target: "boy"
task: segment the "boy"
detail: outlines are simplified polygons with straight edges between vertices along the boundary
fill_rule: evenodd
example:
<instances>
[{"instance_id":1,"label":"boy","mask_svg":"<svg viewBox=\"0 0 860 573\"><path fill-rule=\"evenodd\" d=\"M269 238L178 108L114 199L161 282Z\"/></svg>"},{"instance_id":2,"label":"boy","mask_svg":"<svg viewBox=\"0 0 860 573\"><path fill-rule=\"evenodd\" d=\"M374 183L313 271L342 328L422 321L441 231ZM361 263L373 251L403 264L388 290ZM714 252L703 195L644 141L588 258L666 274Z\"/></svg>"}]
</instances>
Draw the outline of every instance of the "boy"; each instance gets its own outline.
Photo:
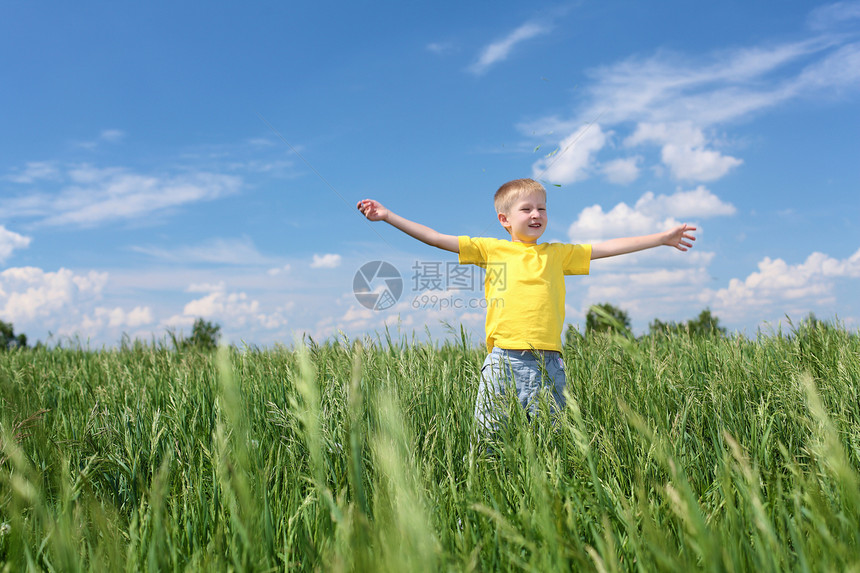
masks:
<instances>
[{"instance_id":1,"label":"boy","mask_svg":"<svg viewBox=\"0 0 860 573\"><path fill-rule=\"evenodd\" d=\"M459 264L474 264L488 269L485 279L485 297L487 301L486 340L489 353L481 369L481 379L475 411L476 420L484 430L498 430L498 423L493 414L494 406L507 390L506 381L513 380L520 404L531 416L536 413L539 393L545 388L552 393L551 410L562 409L566 403L563 392L566 381L561 352L561 335L565 311L565 293L564 274L588 274L591 260L629 253L664 245L685 251L692 246L694 227L684 224L664 232L645 236L615 239L592 245L578 245L558 243L537 244L547 225L546 192L541 184L531 179L518 179L502 185L495 194L494 201L498 219L510 235L510 240L446 235L397 215L376 201L368 199L359 202L357 208L370 221L384 221L428 245L459 254Z\"/></svg>"}]
</instances>

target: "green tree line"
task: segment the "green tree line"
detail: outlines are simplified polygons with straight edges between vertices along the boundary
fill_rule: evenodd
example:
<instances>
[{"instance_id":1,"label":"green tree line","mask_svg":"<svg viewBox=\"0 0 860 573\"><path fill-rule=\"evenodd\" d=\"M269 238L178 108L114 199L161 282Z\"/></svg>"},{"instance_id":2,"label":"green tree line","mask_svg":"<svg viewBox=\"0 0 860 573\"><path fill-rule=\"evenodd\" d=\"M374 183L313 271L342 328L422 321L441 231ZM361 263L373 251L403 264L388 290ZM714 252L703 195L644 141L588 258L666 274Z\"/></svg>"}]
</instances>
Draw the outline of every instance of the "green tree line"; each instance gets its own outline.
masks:
<instances>
[{"instance_id":1,"label":"green tree line","mask_svg":"<svg viewBox=\"0 0 860 573\"><path fill-rule=\"evenodd\" d=\"M27 339L26 335L22 333L15 335L13 325L12 323L7 323L1 320L0 321L0 351L17 348L27 348Z\"/></svg>"},{"instance_id":2,"label":"green tree line","mask_svg":"<svg viewBox=\"0 0 860 573\"><path fill-rule=\"evenodd\" d=\"M727 335L727 329L720 324L720 320L709 308L705 308L696 317L680 322L669 321L665 322L657 318L650 322L647 336L687 335L693 337L723 337ZM590 306L586 315L585 336L595 333L615 333L628 338L633 338L631 323L628 312L610 303L606 302ZM173 330L167 332L174 350L212 352L217 348L221 335L221 325L198 317L193 324L190 336L186 336ZM0 320L0 351L28 348L28 339L24 333L15 334L13 324ZM818 318L811 312L799 325L799 329L830 327L829 323ZM582 338L583 334L574 325L569 324L565 334L565 344L571 344Z\"/></svg>"}]
</instances>

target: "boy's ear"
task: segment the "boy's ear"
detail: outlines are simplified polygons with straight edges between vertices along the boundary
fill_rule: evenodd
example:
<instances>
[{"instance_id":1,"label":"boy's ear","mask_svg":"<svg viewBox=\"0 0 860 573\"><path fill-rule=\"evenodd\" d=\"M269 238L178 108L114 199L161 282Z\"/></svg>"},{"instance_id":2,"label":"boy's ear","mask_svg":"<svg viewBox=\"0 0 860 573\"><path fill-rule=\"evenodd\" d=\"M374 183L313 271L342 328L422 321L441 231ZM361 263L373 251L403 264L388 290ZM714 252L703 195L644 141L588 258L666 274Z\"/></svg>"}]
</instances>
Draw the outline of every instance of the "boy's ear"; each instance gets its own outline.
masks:
<instances>
[{"instance_id":1,"label":"boy's ear","mask_svg":"<svg viewBox=\"0 0 860 573\"><path fill-rule=\"evenodd\" d=\"M498 219L502 226L510 233L510 229L511 225L508 221L505 213L500 212L499 214L498 212Z\"/></svg>"}]
</instances>

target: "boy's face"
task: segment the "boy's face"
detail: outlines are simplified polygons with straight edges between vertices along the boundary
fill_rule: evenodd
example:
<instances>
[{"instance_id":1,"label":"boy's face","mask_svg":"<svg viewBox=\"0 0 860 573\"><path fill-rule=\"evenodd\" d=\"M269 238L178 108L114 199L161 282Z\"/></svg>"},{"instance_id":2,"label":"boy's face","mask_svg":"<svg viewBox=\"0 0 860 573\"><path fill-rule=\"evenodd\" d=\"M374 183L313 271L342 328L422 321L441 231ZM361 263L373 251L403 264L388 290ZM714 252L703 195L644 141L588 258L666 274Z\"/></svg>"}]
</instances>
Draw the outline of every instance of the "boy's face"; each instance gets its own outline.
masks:
<instances>
[{"instance_id":1,"label":"boy's face","mask_svg":"<svg viewBox=\"0 0 860 573\"><path fill-rule=\"evenodd\" d=\"M507 213L498 213L500 223L510 232L512 242L536 243L546 229L547 221L546 199L544 194L536 191L522 196L514 202Z\"/></svg>"}]
</instances>

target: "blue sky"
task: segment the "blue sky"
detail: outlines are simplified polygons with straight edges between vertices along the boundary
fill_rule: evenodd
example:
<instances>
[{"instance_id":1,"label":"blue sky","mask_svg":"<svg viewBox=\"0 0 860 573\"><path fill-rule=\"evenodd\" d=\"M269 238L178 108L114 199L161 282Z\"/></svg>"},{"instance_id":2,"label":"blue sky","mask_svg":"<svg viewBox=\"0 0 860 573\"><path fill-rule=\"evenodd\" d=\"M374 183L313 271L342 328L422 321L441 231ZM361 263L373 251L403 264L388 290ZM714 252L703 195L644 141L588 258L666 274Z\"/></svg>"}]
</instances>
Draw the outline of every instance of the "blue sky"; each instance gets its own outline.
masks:
<instances>
[{"instance_id":1,"label":"blue sky","mask_svg":"<svg viewBox=\"0 0 860 573\"><path fill-rule=\"evenodd\" d=\"M465 325L477 343L484 338L480 291L453 279L453 256L416 242L383 223L367 223L354 208L358 199L373 197L400 214L450 234L505 237L491 205L497 186L517 177L538 177L548 188L549 226L543 240L582 242L654 232L681 221L699 225L697 246L687 254L664 248L593 263L591 276L567 278L567 322L582 326L588 305L607 301L627 310L638 333L653 319L685 321L709 307L730 330L752 334L813 313L860 329L860 145L860 3L792 1L719 3L596 1L564 3L275 3L151 2L142 4L5 2L0 8L0 109L0 317L35 341L79 340L95 347L116 345L122 336L161 339L169 328L188 333L196 316L221 323L226 340L240 344L290 344L298 335L354 337L388 328L437 340L451 336L446 325ZM364 308L353 294L354 277L365 262L388 261L403 277L398 303L381 310Z\"/></svg>"}]
</instances>

